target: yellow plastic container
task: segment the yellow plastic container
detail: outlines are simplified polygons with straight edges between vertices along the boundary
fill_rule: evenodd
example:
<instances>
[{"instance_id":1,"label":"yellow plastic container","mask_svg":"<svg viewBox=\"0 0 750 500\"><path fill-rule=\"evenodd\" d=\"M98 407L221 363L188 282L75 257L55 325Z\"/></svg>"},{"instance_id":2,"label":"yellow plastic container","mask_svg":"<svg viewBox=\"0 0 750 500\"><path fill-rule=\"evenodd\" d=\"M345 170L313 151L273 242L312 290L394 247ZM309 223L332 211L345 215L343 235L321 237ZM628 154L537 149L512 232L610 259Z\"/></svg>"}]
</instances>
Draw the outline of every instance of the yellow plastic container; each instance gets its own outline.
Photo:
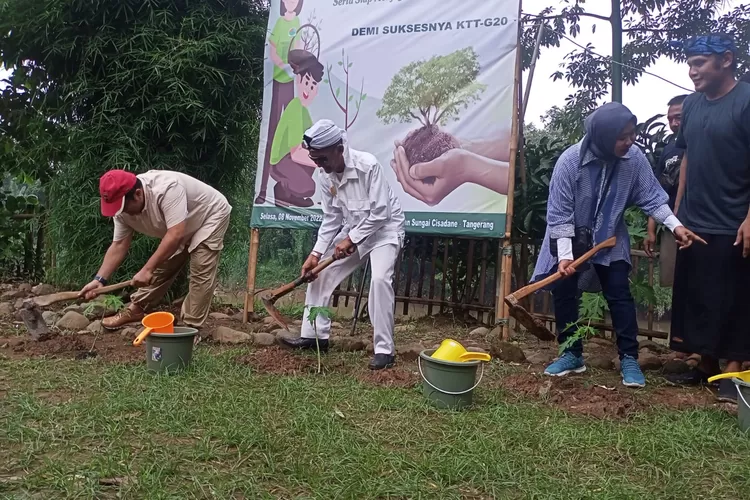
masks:
<instances>
[{"instance_id":1,"label":"yellow plastic container","mask_svg":"<svg viewBox=\"0 0 750 500\"><path fill-rule=\"evenodd\" d=\"M750 383L750 369L749 371L737 372L728 372L713 376L708 379L708 382L711 383L717 380L724 379L730 379L737 378L741 380L746 383Z\"/></svg>"},{"instance_id":2,"label":"yellow plastic container","mask_svg":"<svg viewBox=\"0 0 750 500\"><path fill-rule=\"evenodd\" d=\"M481 361L488 362L492 359L489 354L476 352L469 352L458 342L452 339L445 339L440 346L431 356L433 358L439 360L451 362L458 362Z\"/></svg>"},{"instance_id":3,"label":"yellow plastic container","mask_svg":"<svg viewBox=\"0 0 750 500\"><path fill-rule=\"evenodd\" d=\"M156 312L148 315L143 318L142 323L144 327L142 331L133 342L133 346L139 346L150 333L174 333L174 315L168 312Z\"/></svg>"}]
</instances>

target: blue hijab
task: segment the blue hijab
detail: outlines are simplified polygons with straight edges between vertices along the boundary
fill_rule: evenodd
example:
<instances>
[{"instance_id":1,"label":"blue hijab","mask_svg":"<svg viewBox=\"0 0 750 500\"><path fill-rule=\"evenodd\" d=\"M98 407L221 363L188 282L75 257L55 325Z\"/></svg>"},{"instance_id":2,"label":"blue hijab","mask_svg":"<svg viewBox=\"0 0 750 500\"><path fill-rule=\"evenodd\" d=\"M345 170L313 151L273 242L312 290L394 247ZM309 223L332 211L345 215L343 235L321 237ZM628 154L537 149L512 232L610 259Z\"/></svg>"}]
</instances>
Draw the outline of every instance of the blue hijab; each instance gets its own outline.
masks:
<instances>
[{"instance_id":1,"label":"blue hijab","mask_svg":"<svg viewBox=\"0 0 750 500\"><path fill-rule=\"evenodd\" d=\"M617 139L628 123L637 124L637 118L628 108L620 103L613 102L602 105L598 108L584 120L585 135L580 154L581 161L585 156L586 152L590 151L601 160L609 162L617 160L614 150Z\"/></svg>"}]
</instances>

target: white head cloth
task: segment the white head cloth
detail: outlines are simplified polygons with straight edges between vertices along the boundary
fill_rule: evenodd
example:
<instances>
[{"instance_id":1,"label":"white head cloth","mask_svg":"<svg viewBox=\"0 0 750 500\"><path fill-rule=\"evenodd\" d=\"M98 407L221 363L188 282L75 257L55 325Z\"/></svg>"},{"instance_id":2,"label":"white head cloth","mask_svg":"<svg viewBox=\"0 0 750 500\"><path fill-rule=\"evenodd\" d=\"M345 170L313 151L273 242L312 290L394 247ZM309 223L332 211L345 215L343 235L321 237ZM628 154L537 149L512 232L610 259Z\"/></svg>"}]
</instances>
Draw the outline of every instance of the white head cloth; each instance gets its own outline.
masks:
<instances>
[{"instance_id":1,"label":"white head cloth","mask_svg":"<svg viewBox=\"0 0 750 500\"><path fill-rule=\"evenodd\" d=\"M343 131L335 125L333 121L327 119L323 119L318 121L304 133L303 140L306 149L320 150L336 144L343 140Z\"/></svg>"}]
</instances>

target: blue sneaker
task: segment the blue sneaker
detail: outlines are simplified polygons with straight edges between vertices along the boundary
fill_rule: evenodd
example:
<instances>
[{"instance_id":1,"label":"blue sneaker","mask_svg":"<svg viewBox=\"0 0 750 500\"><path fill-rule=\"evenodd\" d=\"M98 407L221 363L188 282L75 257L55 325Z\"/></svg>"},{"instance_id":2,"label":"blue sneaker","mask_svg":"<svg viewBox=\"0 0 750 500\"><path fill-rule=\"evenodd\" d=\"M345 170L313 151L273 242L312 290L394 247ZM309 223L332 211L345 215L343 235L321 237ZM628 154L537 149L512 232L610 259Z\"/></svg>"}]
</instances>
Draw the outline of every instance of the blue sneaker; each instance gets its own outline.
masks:
<instances>
[{"instance_id":1,"label":"blue sneaker","mask_svg":"<svg viewBox=\"0 0 750 500\"><path fill-rule=\"evenodd\" d=\"M645 387L646 383L645 377L641 369L637 360L631 356L625 355L621 361L621 365L622 383L627 387L641 388Z\"/></svg>"},{"instance_id":2,"label":"blue sneaker","mask_svg":"<svg viewBox=\"0 0 750 500\"><path fill-rule=\"evenodd\" d=\"M554 376L564 376L573 373L582 373L586 371L586 368L583 357L574 354L566 351L563 355L556 360L547 367L544 372L545 375Z\"/></svg>"}]
</instances>

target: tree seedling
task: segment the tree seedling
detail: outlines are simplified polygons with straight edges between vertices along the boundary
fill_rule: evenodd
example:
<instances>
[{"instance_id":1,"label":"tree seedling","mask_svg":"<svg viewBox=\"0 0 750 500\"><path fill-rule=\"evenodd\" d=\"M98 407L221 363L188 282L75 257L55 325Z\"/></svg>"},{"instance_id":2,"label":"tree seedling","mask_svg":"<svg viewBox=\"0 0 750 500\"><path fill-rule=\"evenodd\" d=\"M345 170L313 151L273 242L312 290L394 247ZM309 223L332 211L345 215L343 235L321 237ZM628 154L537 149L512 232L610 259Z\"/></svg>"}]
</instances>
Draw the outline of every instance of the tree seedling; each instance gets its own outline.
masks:
<instances>
[{"instance_id":1,"label":"tree seedling","mask_svg":"<svg viewBox=\"0 0 750 500\"><path fill-rule=\"evenodd\" d=\"M317 373L321 374L321 360L319 340L317 329L317 323L316 321L319 316L324 317L330 320L333 316L333 312L330 308L323 306L307 306L309 311L308 320L314 330L315 334L317 357Z\"/></svg>"}]
</instances>

